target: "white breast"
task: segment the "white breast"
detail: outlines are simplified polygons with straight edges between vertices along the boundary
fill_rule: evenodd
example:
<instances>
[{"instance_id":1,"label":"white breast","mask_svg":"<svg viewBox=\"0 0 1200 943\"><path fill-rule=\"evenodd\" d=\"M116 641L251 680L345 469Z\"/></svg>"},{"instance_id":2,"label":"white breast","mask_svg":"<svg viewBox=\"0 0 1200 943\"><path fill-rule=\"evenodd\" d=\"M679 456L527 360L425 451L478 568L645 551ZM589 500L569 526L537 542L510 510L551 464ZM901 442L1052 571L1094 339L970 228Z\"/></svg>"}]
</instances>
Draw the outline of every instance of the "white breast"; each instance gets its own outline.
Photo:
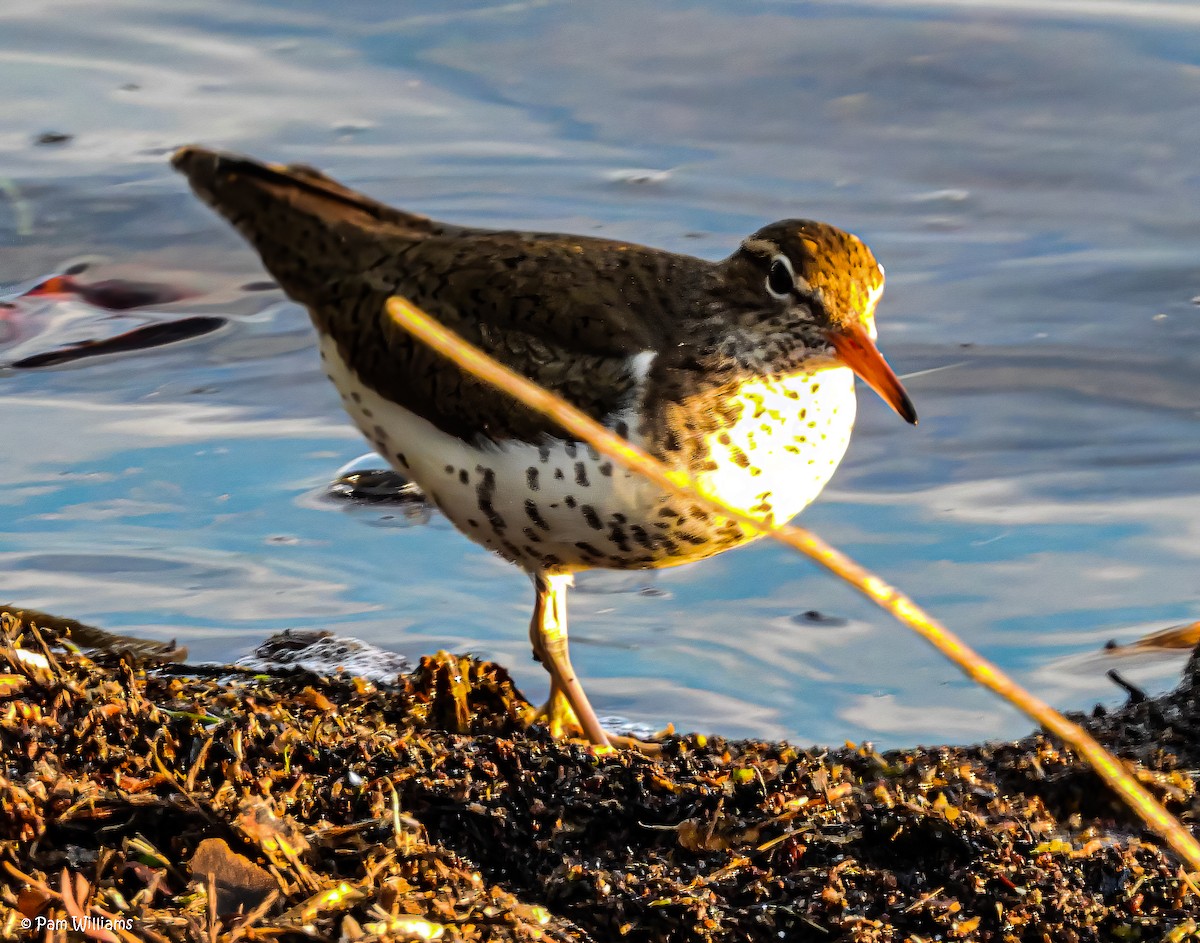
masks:
<instances>
[{"instance_id":1,"label":"white breast","mask_svg":"<svg viewBox=\"0 0 1200 943\"><path fill-rule=\"evenodd\" d=\"M706 437L717 469L696 476L701 488L754 517L771 514L776 524L783 524L811 503L829 480L846 452L856 414L854 375L849 368L833 365L776 381L758 381L744 384L737 395L743 410L735 425Z\"/></svg>"}]
</instances>

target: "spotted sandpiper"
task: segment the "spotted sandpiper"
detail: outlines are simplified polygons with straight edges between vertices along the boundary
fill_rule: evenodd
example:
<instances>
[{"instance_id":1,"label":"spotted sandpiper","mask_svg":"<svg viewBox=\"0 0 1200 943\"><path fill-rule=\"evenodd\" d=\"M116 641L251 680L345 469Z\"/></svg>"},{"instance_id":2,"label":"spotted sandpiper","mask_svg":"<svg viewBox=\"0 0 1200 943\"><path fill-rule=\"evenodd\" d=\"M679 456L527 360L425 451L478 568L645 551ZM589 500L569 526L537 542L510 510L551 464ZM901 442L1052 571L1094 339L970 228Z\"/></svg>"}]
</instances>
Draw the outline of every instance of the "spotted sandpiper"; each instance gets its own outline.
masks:
<instances>
[{"instance_id":1,"label":"spotted sandpiper","mask_svg":"<svg viewBox=\"0 0 1200 943\"><path fill-rule=\"evenodd\" d=\"M497 393L413 339L384 313L388 298L402 296L518 372L548 388L688 477L695 487L753 516L783 524L814 500L843 457L855 418L854 374L864 379L903 419L915 424L917 415L903 387L875 346L874 310L883 288L883 271L861 239L824 223L795 219L772 223L749 236L724 261L714 262L628 243L582 236L474 228L443 223L383 205L306 166L267 165L238 156L187 146L172 158L198 195L232 223L252 245L287 294L308 309L319 336L322 363L356 425L396 469L416 482L463 533L525 569L536 586L530 634L535 654L551 675L551 697L541 712L556 735L579 730L597 746L609 743L572 667L567 648L566 591L575 572L590 568L657 568L695 561L750 541L758 534L627 473L548 419Z\"/></svg>"}]
</instances>

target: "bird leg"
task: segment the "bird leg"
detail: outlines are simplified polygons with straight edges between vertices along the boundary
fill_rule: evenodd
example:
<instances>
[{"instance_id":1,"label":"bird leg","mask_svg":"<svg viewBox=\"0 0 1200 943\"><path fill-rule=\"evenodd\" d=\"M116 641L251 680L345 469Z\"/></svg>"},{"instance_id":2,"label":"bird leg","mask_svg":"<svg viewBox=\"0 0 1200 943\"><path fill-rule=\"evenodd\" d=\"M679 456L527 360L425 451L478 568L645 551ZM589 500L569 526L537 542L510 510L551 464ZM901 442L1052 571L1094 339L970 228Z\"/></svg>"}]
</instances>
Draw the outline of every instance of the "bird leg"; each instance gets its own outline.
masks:
<instances>
[{"instance_id":1,"label":"bird leg","mask_svg":"<svg viewBox=\"0 0 1200 943\"><path fill-rule=\"evenodd\" d=\"M552 680L550 694L546 702L534 712L531 722L545 720L552 736L556 739L563 739L573 737L580 738L584 737L583 729L573 709L556 684Z\"/></svg>"},{"instance_id":2,"label":"bird leg","mask_svg":"<svg viewBox=\"0 0 1200 943\"><path fill-rule=\"evenodd\" d=\"M535 605L530 628L530 637L535 656L551 675L551 691L549 700L538 714L546 718L554 736L561 736L572 727L582 730L584 736L596 746L609 746L609 738L602 729L570 662L568 648L566 597L572 578L570 574L552 574L538 573L533 576L536 592Z\"/></svg>"}]
</instances>

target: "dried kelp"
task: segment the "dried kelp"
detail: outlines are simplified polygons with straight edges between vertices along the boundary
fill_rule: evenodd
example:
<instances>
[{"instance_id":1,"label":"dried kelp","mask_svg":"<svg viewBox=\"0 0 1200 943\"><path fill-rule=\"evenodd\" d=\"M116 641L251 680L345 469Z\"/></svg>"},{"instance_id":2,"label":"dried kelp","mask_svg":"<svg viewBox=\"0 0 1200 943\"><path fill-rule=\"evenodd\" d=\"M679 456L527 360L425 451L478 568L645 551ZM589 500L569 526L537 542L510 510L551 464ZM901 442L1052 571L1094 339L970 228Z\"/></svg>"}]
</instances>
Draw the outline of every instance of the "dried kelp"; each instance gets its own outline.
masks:
<instances>
[{"instance_id":1,"label":"dried kelp","mask_svg":"<svg viewBox=\"0 0 1200 943\"><path fill-rule=\"evenodd\" d=\"M629 751L599 756L583 744L554 742L538 729L522 729L530 710L502 668L439 652L391 687L343 676L199 672L186 666L142 663L128 650L81 654L64 648L69 622L40 630L23 616L4 614L0 678L0 876L0 931L12 938L185 941L288 940L633 940L637 941L878 940L1183 940L1196 931L1200 897L1087 768L1044 736L989 746L878 753L868 746L806 751L784 744L689 736L669 739L654 759ZM1200 763L1200 665L1195 658L1176 693L1090 719L1092 731L1133 765L1143 783L1194 829L1198 806L1194 773Z\"/></svg>"}]
</instances>

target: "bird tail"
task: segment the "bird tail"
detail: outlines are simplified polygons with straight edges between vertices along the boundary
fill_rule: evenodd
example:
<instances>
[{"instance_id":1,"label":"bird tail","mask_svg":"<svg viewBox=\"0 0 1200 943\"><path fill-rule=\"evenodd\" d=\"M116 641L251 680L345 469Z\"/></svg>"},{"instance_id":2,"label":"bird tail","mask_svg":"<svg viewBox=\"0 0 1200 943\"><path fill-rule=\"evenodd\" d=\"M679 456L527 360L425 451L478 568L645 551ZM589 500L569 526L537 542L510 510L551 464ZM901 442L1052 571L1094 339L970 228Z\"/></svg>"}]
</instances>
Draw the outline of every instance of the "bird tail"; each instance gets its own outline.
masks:
<instances>
[{"instance_id":1,"label":"bird tail","mask_svg":"<svg viewBox=\"0 0 1200 943\"><path fill-rule=\"evenodd\" d=\"M306 304L318 304L331 284L362 273L381 260L381 243L394 249L407 240L418 241L451 228L425 218L391 208L344 186L312 168L301 165L264 164L248 158L189 145L175 152L171 164L184 175L197 195L231 223L258 252L268 270L292 298Z\"/></svg>"}]
</instances>

